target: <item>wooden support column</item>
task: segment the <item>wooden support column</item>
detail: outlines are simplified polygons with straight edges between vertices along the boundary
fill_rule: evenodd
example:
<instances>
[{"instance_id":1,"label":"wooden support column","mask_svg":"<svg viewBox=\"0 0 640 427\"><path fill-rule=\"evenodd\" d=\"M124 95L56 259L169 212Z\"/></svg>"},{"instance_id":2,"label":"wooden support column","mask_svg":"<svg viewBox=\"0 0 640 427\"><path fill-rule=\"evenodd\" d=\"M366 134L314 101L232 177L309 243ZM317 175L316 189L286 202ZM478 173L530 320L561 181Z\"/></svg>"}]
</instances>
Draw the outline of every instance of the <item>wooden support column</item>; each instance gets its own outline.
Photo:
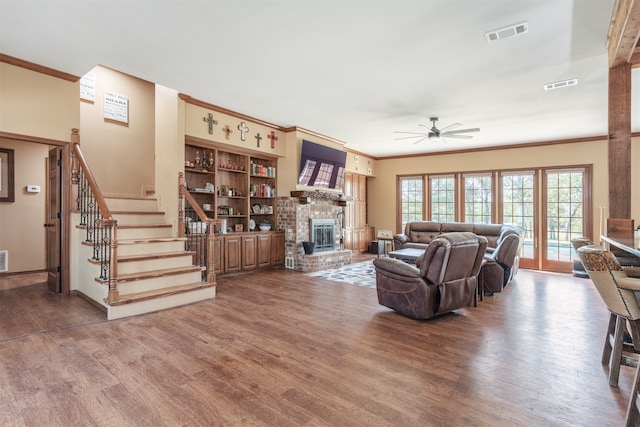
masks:
<instances>
[{"instance_id":1,"label":"wooden support column","mask_svg":"<svg viewBox=\"0 0 640 427\"><path fill-rule=\"evenodd\" d=\"M608 124L609 129L608 148L609 188L609 218L631 218L631 64L624 63L609 69Z\"/></svg>"}]
</instances>

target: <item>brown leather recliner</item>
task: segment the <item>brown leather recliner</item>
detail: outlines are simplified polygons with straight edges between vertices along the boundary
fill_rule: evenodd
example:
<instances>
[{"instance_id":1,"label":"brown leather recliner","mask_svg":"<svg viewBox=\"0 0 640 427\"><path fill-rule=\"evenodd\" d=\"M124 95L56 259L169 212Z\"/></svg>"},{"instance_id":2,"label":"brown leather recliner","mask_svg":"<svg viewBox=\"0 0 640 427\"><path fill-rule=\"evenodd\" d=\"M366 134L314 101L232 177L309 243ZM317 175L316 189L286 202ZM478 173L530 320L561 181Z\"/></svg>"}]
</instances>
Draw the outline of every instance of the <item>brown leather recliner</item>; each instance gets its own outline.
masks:
<instances>
[{"instance_id":1,"label":"brown leather recliner","mask_svg":"<svg viewBox=\"0 0 640 427\"><path fill-rule=\"evenodd\" d=\"M514 273L512 269L515 264L515 260L520 248L520 239L517 234L513 233L504 235L497 247L492 253L485 255L485 264L482 266L479 277L480 292L481 296L484 292L493 293L501 292L511 279Z\"/></svg>"},{"instance_id":2,"label":"brown leather recliner","mask_svg":"<svg viewBox=\"0 0 640 427\"><path fill-rule=\"evenodd\" d=\"M425 252L417 261L414 266L392 258L378 258L373 261L376 271L376 284L379 303L409 317L416 319L428 319L438 315L471 305L475 300L478 276L487 244L487 239L470 232L444 233L432 240Z\"/></svg>"}]
</instances>

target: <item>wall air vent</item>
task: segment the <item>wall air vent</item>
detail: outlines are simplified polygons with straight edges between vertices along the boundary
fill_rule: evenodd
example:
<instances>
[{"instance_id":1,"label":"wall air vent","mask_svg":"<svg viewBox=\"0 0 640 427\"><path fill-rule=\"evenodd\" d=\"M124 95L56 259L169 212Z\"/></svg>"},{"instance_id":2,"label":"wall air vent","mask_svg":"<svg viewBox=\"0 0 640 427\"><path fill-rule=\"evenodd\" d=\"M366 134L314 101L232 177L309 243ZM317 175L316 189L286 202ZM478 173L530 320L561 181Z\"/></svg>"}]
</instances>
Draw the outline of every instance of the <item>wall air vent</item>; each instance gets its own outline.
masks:
<instances>
[{"instance_id":1,"label":"wall air vent","mask_svg":"<svg viewBox=\"0 0 640 427\"><path fill-rule=\"evenodd\" d=\"M0 272L8 272L8 252L7 250L4 250L0 251Z\"/></svg>"},{"instance_id":2,"label":"wall air vent","mask_svg":"<svg viewBox=\"0 0 640 427\"><path fill-rule=\"evenodd\" d=\"M285 268L290 269L294 269L295 266L294 259L293 257L285 257Z\"/></svg>"},{"instance_id":3,"label":"wall air vent","mask_svg":"<svg viewBox=\"0 0 640 427\"><path fill-rule=\"evenodd\" d=\"M578 84L578 82L577 78L573 78L575 79L570 79L549 83L545 84L544 86L544 90L552 90L565 87L574 86Z\"/></svg>"},{"instance_id":4,"label":"wall air vent","mask_svg":"<svg viewBox=\"0 0 640 427\"><path fill-rule=\"evenodd\" d=\"M487 43L491 43L500 40L524 34L528 32L528 23L526 22L516 24L512 25L486 32L484 33Z\"/></svg>"}]
</instances>

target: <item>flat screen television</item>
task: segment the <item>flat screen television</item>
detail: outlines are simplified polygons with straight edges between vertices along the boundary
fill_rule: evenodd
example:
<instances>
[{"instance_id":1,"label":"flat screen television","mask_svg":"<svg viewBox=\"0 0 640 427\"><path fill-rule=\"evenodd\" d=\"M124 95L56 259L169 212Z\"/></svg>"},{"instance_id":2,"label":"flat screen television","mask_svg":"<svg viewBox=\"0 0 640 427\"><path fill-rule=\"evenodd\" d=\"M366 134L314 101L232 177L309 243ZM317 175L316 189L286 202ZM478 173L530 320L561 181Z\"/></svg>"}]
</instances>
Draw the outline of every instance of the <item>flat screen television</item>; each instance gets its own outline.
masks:
<instances>
[{"instance_id":1,"label":"flat screen television","mask_svg":"<svg viewBox=\"0 0 640 427\"><path fill-rule=\"evenodd\" d=\"M347 153L346 152L308 141L303 140L302 144L298 184L300 186L304 186L344 191L344 177Z\"/></svg>"}]
</instances>

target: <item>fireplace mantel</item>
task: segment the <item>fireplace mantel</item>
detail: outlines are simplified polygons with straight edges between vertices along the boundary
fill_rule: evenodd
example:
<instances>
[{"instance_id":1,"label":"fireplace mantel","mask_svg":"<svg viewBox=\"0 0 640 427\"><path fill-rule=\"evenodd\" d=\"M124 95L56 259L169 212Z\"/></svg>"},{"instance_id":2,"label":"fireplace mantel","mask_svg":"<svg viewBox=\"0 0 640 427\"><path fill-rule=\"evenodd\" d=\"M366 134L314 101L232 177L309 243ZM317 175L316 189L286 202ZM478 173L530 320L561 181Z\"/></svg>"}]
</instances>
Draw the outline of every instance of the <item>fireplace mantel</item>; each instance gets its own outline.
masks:
<instances>
[{"instance_id":1,"label":"fireplace mantel","mask_svg":"<svg viewBox=\"0 0 640 427\"><path fill-rule=\"evenodd\" d=\"M332 201L336 202L340 206L346 206L347 201L351 200L351 197L347 197L342 193L331 192L319 190L313 191L291 191L291 197L298 198L300 204L307 204L312 199L319 199Z\"/></svg>"}]
</instances>

